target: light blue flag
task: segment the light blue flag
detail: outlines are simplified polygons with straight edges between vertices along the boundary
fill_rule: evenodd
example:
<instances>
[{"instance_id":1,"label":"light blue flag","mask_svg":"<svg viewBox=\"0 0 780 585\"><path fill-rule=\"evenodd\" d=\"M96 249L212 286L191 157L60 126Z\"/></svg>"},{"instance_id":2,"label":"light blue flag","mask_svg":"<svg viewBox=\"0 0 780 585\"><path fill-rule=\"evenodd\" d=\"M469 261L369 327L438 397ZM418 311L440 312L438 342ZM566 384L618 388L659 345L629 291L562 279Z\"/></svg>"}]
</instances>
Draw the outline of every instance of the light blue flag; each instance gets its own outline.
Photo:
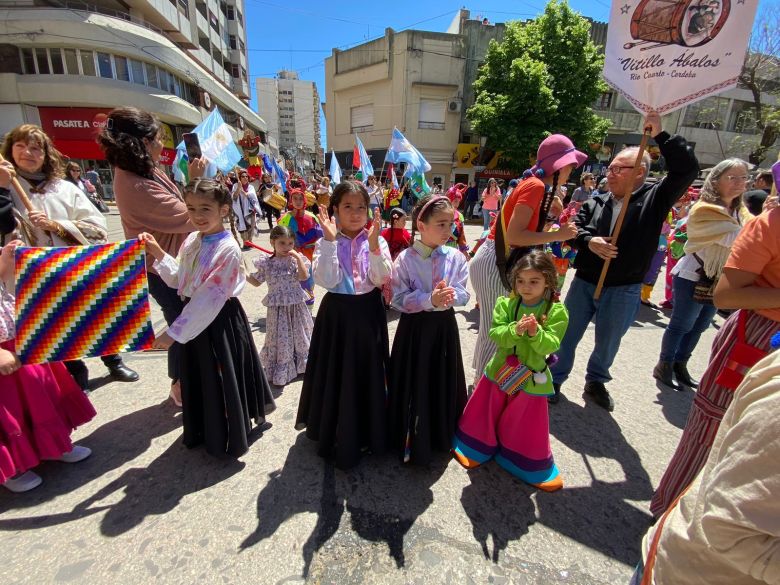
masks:
<instances>
[{"instance_id":1,"label":"light blue flag","mask_svg":"<svg viewBox=\"0 0 780 585\"><path fill-rule=\"evenodd\" d=\"M271 162L273 169L273 173L275 182L279 184L283 192L287 195L287 189L286 184L287 176L283 169L279 165L278 161L271 157Z\"/></svg>"},{"instance_id":2,"label":"light blue flag","mask_svg":"<svg viewBox=\"0 0 780 585\"><path fill-rule=\"evenodd\" d=\"M329 173L331 177L331 181L336 184L341 183L341 169L336 158L333 148L332 151Z\"/></svg>"},{"instance_id":3,"label":"light blue flag","mask_svg":"<svg viewBox=\"0 0 780 585\"><path fill-rule=\"evenodd\" d=\"M238 163L242 157L232 138L228 127L217 109L214 109L205 120L195 127L193 131L198 137L202 154L208 160L205 177L213 177L218 169L225 173L232 171ZM186 158L186 147L182 141L177 147L177 159L180 159L180 153L183 152Z\"/></svg>"},{"instance_id":4,"label":"light blue flag","mask_svg":"<svg viewBox=\"0 0 780 585\"><path fill-rule=\"evenodd\" d=\"M360 160L360 169L362 173L362 182L367 184L368 176L374 174L374 170L369 157L362 143L356 134L355 138Z\"/></svg>"},{"instance_id":5,"label":"light blue flag","mask_svg":"<svg viewBox=\"0 0 780 585\"><path fill-rule=\"evenodd\" d=\"M409 177L415 174L423 174L431 170L431 166L421 153L413 146L397 128L393 128L391 143L386 154L385 161L398 165L400 163L405 163L406 167L404 172L404 176Z\"/></svg>"},{"instance_id":6,"label":"light blue flag","mask_svg":"<svg viewBox=\"0 0 780 585\"><path fill-rule=\"evenodd\" d=\"M266 154L262 152L262 158L264 170L270 174L274 173L273 172L273 168L272 165L270 161L270 157Z\"/></svg>"}]
</instances>

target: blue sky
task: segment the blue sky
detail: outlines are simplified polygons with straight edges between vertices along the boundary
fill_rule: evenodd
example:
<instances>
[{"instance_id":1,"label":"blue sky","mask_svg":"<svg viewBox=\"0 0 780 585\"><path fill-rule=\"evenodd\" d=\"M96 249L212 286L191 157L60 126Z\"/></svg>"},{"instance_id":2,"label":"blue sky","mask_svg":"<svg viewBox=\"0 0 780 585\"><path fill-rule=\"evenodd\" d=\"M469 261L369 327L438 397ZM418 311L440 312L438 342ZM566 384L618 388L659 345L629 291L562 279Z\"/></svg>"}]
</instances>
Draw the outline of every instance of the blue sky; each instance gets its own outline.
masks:
<instances>
[{"instance_id":1,"label":"blue sky","mask_svg":"<svg viewBox=\"0 0 780 585\"><path fill-rule=\"evenodd\" d=\"M410 28L420 30L445 31L461 6L470 10L472 18L486 17L493 22L532 18L542 13L546 3L542 0L524 1L499 1L479 0L473 5L465 5L459 2L443 0L382 2L366 0L360 2L299 0L245 0L252 106L256 110L255 78L260 77L272 77L282 69L297 70L301 79L315 81L322 101L325 96L324 61L330 54L333 47L347 48L383 35L385 28L390 27L397 31ZM570 0L569 4L577 11L596 20L607 21L610 4L608 0ZM322 145L326 146L326 129L324 115L321 115ZM770 0L761 0L760 5L770 3Z\"/></svg>"}]
</instances>

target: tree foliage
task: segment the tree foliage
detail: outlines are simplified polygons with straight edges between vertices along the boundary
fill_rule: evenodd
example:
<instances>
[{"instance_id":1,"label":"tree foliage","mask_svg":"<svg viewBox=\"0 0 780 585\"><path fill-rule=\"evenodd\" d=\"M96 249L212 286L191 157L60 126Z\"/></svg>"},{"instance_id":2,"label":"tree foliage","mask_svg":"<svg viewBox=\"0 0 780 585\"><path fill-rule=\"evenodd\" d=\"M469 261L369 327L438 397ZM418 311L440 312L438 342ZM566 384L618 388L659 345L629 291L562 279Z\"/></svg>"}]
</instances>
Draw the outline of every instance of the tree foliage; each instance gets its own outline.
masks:
<instances>
[{"instance_id":1,"label":"tree foliage","mask_svg":"<svg viewBox=\"0 0 780 585\"><path fill-rule=\"evenodd\" d=\"M550 0L542 16L527 22L508 22L502 43L491 41L486 57L475 84L476 101L466 113L476 131L487 138L489 147L503 152L503 156L515 169L524 170L534 158L539 142L552 133L566 133L580 149L592 142L601 142L609 127L609 121L594 114L591 106L606 88L601 78L604 57L589 37L590 23L571 9L565 0Z\"/></svg>"}]
</instances>

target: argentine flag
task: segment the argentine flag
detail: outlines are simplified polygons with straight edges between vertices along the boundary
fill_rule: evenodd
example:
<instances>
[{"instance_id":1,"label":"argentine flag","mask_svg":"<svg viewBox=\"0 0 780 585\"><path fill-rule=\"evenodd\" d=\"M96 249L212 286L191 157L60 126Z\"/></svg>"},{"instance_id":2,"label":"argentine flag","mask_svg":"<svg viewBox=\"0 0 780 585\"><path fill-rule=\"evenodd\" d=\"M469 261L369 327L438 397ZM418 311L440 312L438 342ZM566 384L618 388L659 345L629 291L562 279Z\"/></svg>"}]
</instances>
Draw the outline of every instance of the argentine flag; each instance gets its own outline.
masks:
<instances>
[{"instance_id":1,"label":"argentine flag","mask_svg":"<svg viewBox=\"0 0 780 585\"><path fill-rule=\"evenodd\" d=\"M217 170L227 173L233 170L242 157L232 138L228 127L219 113L218 109L214 109L204 121L196 127L193 131L198 137L203 157L209 162L204 176L209 177L215 176ZM175 179L180 182L185 183L189 180L186 170L188 161L185 144L182 140L176 147L177 155L173 165Z\"/></svg>"}]
</instances>

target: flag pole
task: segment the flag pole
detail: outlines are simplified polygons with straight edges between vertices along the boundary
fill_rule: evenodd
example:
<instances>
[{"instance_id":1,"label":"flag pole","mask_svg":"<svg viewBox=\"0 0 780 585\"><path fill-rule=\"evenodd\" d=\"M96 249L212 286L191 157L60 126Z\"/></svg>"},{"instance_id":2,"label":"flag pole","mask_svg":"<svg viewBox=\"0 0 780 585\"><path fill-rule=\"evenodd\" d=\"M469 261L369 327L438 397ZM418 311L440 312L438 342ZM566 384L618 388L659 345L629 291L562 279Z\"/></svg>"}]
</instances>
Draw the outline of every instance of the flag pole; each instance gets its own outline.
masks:
<instances>
[{"instance_id":1,"label":"flag pole","mask_svg":"<svg viewBox=\"0 0 780 585\"><path fill-rule=\"evenodd\" d=\"M633 185L629 185L627 193L623 196L623 203L614 228L610 240L616 247L623 221L630 203L630 199L633 191ZM633 168L634 177L641 166L642 161L652 129L649 125L644 127L643 133ZM594 295L594 299L599 300L609 268L611 262L611 258L606 258L600 276Z\"/></svg>"}]
</instances>

